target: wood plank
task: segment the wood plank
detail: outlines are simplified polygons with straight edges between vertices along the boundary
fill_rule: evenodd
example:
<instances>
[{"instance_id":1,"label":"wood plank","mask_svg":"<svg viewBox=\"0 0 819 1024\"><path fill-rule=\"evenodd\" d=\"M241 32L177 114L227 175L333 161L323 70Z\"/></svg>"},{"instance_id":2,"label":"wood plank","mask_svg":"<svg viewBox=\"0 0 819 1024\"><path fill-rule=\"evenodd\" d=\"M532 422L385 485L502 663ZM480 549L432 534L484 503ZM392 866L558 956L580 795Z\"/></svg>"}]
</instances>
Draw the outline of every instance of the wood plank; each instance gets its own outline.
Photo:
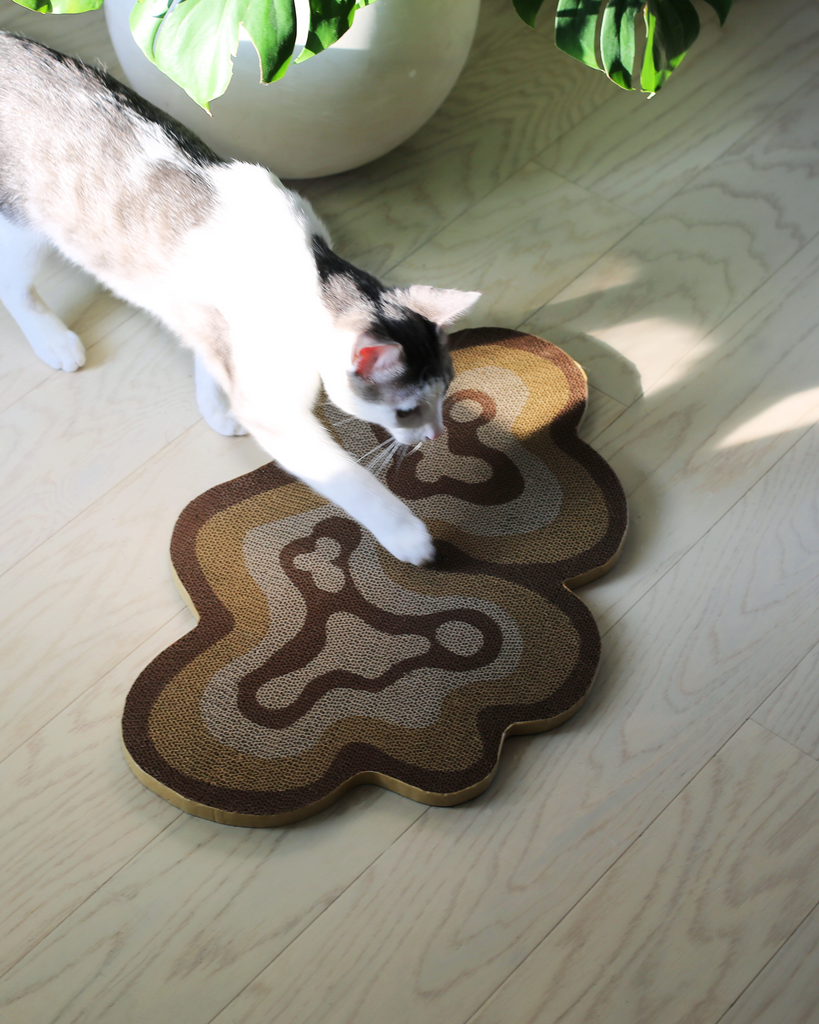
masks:
<instances>
[{"instance_id":1,"label":"wood plank","mask_svg":"<svg viewBox=\"0 0 819 1024\"><path fill-rule=\"evenodd\" d=\"M812 473L819 453L819 428L813 428L607 636L601 678L586 708L565 728L544 737L519 738L504 754L500 776L485 796L456 810L431 809L227 1007L215 1024L321 1022L461 1022L476 1010L686 785L814 643L819 578L819 502Z\"/></svg>"},{"instance_id":2,"label":"wood plank","mask_svg":"<svg viewBox=\"0 0 819 1024\"><path fill-rule=\"evenodd\" d=\"M819 764L752 722L739 731L470 1020L470 1024L504 1024L511 1020L524 1024L582 1024L604 1020L612 1024L714 1024L819 900ZM778 1021L794 1021L787 1011Z\"/></svg>"},{"instance_id":3,"label":"wood plank","mask_svg":"<svg viewBox=\"0 0 819 1024\"><path fill-rule=\"evenodd\" d=\"M457 326L510 326L522 322L640 223L630 214L540 167L537 163L529 163L393 269L391 279L404 286L416 282L484 291L482 299Z\"/></svg>"},{"instance_id":4,"label":"wood plank","mask_svg":"<svg viewBox=\"0 0 819 1024\"><path fill-rule=\"evenodd\" d=\"M50 1021L102 1024L123 1020L149 1021L153 1024L204 1024L331 903L425 811L424 807L376 787L362 786L351 791L329 810L294 826L270 830L234 828L180 814L170 825L0 980L0 1013L5 1024L29 1024ZM143 789L133 778L131 788Z\"/></svg>"},{"instance_id":5,"label":"wood plank","mask_svg":"<svg viewBox=\"0 0 819 1024\"><path fill-rule=\"evenodd\" d=\"M819 12L814 4L799 0L747 0L734 7L722 31L712 10L699 6L705 21L703 31L683 65L658 95L649 102L633 104L619 98L592 112L585 120L548 147L538 158L543 165L642 217L648 216L712 163L791 95L806 86L816 71L815 53L819 44Z\"/></svg>"},{"instance_id":6,"label":"wood plank","mask_svg":"<svg viewBox=\"0 0 819 1024\"><path fill-rule=\"evenodd\" d=\"M0 975L12 966L182 813L138 784L123 758L120 741L120 721L125 693L146 664L194 626L187 608L169 621L0 764L0 815L3 825L0 883Z\"/></svg>"},{"instance_id":7,"label":"wood plank","mask_svg":"<svg viewBox=\"0 0 819 1024\"><path fill-rule=\"evenodd\" d=\"M195 402L192 357L149 316L126 306L104 293L74 325L88 346L86 365L74 375L51 371L46 379L0 415L0 482L0 572L4 572L200 419Z\"/></svg>"},{"instance_id":8,"label":"wood plank","mask_svg":"<svg viewBox=\"0 0 819 1024\"><path fill-rule=\"evenodd\" d=\"M251 470L269 460L250 438L222 438L200 421L196 425L2 575L0 591L0 662L4 667L0 687L4 713L0 728L0 758L7 756L183 607L168 570L168 546L173 525L186 503L211 486Z\"/></svg>"},{"instance_id":9,"label":"wood plank","mask_svg":"<svg viewBox=\"0 0 819 1024\"><path fill-rule=\"evenodd\" d=\"M815 683L819 677L819 644L799 664L753 715L754 720L810 756L819 759L819 692Z\"/></svg>"},{"instance_id":10,"label":"wood plank","mask_svg":"<svg viewBox=\"0 0 819 1024\"><path fill-rule=\"evenodd\" d=\"M674 367L683 364L703 338L815 237L819 229L819 212L815 184L816 154L811 141L819 95L819 77L648 218L585 273L525 322L526 329L560 344L587 369L592 384L627 405L640 396L635 387L635 373L647 393Z\"/></svg>"},{"instance_id":11,"label":"wood plank","mask_svg":"<svg viewBox=\"0 0 819 1024\"><path fill-rule=\"evenodd\" d=\"M819 973L816 968L819 951L819 908L812 912L723 1016L719 1018L718 1024L781 1024L817 1024L819 1020Z\"/></svg>"}]
</instances>

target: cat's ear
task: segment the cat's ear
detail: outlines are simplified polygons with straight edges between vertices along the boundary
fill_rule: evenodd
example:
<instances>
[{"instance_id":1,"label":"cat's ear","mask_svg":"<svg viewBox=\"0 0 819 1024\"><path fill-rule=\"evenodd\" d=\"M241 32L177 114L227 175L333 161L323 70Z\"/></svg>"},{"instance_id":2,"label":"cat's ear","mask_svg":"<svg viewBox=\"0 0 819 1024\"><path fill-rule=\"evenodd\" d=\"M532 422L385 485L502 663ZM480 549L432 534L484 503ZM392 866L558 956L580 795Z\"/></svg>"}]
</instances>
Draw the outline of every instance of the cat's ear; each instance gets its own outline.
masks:
<instances>
[{"instance_id":1,"label":"cat's ear","mask_svg":"<svg viewBox=\"0 0 819 1024\"><path fill-rule=\"evenodd\" d=\"M383 343L371 335L364 333L359 335L354 346L352 362L354 372L359 377L377 382L383 382L394 378L404 370L403 350L400 345L393 343Z\"/></svg>"},{"instance_id":2,"label":"cat's ear","mask_svg":"<svg viewBox=\"0 0 819 1024\"><path fill-rule=\"evenodd\" d=\"M414 285L402 291L402 300L406 306L433 322L441 326L449 324L467 312L481 296L481 292L466 292L454 289L444 289L421 285Z\"/></svg>"}]
</instances>

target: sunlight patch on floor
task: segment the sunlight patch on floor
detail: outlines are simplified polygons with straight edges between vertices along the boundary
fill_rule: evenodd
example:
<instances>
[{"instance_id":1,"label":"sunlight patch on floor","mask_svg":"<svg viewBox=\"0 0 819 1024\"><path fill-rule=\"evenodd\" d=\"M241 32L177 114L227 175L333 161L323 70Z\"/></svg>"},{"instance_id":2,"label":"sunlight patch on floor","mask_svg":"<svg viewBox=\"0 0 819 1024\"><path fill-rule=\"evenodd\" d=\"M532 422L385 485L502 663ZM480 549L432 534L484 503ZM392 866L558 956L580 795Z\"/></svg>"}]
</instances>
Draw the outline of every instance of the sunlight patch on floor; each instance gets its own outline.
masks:
<instances>
[{"instance_id":1,"label":"sunlight patch on floor","mask_svg":"<svg viewBox=\"0 0 819 1024\"><path fill-rule=\"evenodd\" d=\"M717 451L769 437L785 433L792 430L811 426L819 421L819 386L787 396L751 418L728 434L717 446Z\"/></svg>"},{"instance_id":2,"label":"sunlight patch on floor","mask_svg":"<svg viewBox=\"0 0 819 1024\"><path fill-rule=\"evenodd\" d=\"M594 332L594 336L624 356L633 364L643 381L646 390L658 386L667 387L685 379L694 367L704 359L713 348L713 340L703 340L700 329L669 318L651 317L641 320L622 323Z\"/></svg>"},{"instance_id":3,"label":"sunlight patch on floor","mask_svg":"<svg viewBox=\"0 0 819 1024\"><path fill-rule=\"evenodd\" d=\"M624 255L610 253L596 265L562 290L551 302L555 304L575 300L632 284L642 276L644 268L638 259Z\"/></svg>"}]
</instances>

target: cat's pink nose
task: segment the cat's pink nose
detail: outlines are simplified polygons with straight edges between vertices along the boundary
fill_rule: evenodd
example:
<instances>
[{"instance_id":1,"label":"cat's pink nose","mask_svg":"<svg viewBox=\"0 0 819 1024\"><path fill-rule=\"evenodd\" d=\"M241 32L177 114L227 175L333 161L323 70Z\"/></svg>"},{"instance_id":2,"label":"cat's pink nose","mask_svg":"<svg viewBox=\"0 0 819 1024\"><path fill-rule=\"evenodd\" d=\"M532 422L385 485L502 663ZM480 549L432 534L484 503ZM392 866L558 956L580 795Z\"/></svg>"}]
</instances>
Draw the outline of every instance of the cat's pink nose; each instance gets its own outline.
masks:
<instances>
[{"instance_id":1,"label":"cat's pink nose","mask_svg":"<svg viewBox=\"0 0 819 1024\"><path fill-rule=\"evenodd\" d=\"M426 428L425 437L428 439L433 441L439 438L443 433L443 427L435 426L431 426Z\"/></svg>"}]
</instances>

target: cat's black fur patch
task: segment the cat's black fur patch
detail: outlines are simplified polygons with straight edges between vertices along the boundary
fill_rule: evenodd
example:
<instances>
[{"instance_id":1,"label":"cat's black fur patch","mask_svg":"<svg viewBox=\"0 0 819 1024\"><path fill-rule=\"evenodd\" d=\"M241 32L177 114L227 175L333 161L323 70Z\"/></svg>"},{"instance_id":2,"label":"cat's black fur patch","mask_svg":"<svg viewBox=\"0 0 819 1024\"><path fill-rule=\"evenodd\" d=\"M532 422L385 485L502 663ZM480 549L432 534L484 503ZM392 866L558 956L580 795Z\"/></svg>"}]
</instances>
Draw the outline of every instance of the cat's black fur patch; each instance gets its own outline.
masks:
<instances>
[{"instance_id":1,"label":"cat's black fur patch","mask_svg":"<svg viewBox=\"0 0 819 1024\"><path fill-rule=\"evenodd\" d=\"M325 302L337 321L346 320L354 330L370 334L385 341L397 342L403 349L406 372L395 381L391 389L397 397L433 380L442 380L447 387L453 376L451 359L445 346L441 344L438 325L401 303L399 291L385 286L371 274L345 260L332 250L325 239L317 234L312 236L312 247ZM353 385L365 400L375 401L383 394L383 388L362 380L354 380Z\"/></svg>"}]
</instances>

